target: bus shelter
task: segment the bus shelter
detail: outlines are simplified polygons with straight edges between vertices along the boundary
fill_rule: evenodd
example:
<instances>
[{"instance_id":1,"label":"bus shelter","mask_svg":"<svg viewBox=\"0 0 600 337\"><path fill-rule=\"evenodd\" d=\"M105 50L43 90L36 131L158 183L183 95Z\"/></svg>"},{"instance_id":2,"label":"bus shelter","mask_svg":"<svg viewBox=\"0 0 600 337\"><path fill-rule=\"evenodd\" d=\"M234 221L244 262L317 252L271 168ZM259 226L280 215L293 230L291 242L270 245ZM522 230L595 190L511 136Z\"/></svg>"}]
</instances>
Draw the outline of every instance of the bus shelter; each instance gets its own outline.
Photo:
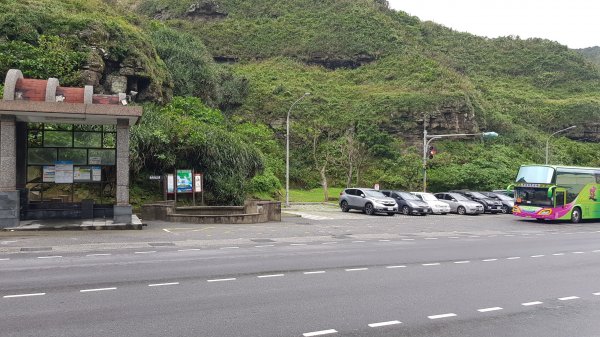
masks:
<instances>
[{"instance_id":1,"label":"bus shelter","mask_svg":"<svg viewBox=\"0 0 600 337\"><path fill-rule=\"evenodd\" d=\"M62 87L56 78L45 80L24 78L20 70L12 69L6 74L3 99L0 103L0 228L17 226L20 220L44 219L112 217L116 223L131 223L132 209L129 203L129 138L130 126L135 125L142 114L142 107L127 106L126 94L110 95L94 94L92 85L82 88Z\"/></svg>"}]
</instances>

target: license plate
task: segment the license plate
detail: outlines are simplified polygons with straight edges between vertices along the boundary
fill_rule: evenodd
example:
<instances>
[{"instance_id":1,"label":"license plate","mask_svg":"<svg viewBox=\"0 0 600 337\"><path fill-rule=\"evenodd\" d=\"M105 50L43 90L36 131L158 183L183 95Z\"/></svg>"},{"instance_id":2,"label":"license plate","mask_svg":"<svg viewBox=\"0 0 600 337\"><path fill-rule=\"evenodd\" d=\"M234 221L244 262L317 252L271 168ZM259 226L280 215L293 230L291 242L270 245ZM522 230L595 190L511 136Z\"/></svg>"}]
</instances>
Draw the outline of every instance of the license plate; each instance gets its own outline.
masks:
<instances>
[{"instance_id":1,"label":"license plate","mask_svg":"<svg viewBox=\"0 0 600 337\"><path fill-rule=\"evenodd\" d=\"M393 207L387 207L387 210L391 210L389 211L393 210Z\"/></svg>"}]
</instances>

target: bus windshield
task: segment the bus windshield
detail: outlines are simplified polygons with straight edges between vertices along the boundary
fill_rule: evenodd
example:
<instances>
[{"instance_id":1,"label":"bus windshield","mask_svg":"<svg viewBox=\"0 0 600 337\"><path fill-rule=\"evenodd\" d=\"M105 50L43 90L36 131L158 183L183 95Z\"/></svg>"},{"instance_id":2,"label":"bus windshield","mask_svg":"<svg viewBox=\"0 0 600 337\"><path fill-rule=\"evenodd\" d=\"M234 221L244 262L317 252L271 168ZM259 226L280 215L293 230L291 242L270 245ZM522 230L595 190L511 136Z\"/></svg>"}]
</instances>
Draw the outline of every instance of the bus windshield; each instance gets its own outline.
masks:
<instances>
[{"instance_id":1,"label":"bus windshield","mask_svg":"<svg viewBox=\"0 0 600 337\"><path fill-rule=\"evenodd\" d=\"M515 192L515 198L518 204L537 206L553 206L552 199L548 197L547 189L535 188L518 188Z\"/></svg>"},{"instance_id":2,"label":"bus windshield","mask_svg":"<svg viewBox=\"0 0 600 337\"><path fill-rule=\"evenodd\" d=\"M522 166L519 170L516 180L517 183L529 183L548 184L552 183L554 173L554 169L550 167L540 166Z\"/></svg>"}]
</instances>

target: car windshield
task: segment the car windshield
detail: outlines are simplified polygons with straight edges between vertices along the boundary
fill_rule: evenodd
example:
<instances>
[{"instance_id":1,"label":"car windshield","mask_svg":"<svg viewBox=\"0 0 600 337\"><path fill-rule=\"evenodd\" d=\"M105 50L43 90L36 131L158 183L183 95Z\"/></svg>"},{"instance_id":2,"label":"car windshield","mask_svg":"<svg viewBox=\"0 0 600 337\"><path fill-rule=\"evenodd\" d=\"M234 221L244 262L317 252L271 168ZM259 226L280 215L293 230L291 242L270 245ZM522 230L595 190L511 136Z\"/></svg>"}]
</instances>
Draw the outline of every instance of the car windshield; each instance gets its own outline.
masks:
<instances>
[{"instance_id":1,"label":"car windshield","mask_svg":"<svg viewBox=\"0 0 600 337\"><path fill-rule=\"evenodd\" d=\"M510 201L514 199L513 198L506 195L501 194L497 193L499 194L495 194L499 199L504 200Z\"/></svg>"},{"instance_id":2,"label":"car windshield","mask_svg":"<svg viewBox=\"0 0 600 337\"><path fill-rule=\"evenodd\" d=\"M412 194L404 192L398 192L399 195L405 200L420 200L419 198Z\"/></svg>"},{"instance_id":3,"label":"car windshield","mask_svg":"<svg viewBox=\"0 0 600 337\"><path fill-rule=\"evenodd\" d=\"M386 198L386 196L382 193L377 191L369 190L365 190L364 192L366 196L378 198Z\"/></svg>"},{"instance_id":4,"label":"car windshield","mask_svg":"<svg viewBox=\"0 0 600 337\"><path fill-rule=\"evenodd\" d=\"M489 197L478 192L471 192L471 195L476 198L479 198L484 199L489 198Z\"/></svg>"},{"instance_id":5,"label":"car windshield","mask_svg":"<svg viewBox=\"0 0 600 337\"><path fill-rule=\"evenodd\" d=\"M427 193L422 193L424 194L420 194L420 197L425 201L438 201L438 200L433 194Z\"/></svg>"},{"instance_id":6,"label":"car windshield","mask_svg":"<svg viewBox=\"0 0 600 337\"><path fill-rule=\"evenodd\" d=\"M455 199L459 201L469 201L471 200L466 197L462 195L454 193L451 193L450 196Z\"/></svg>"}]
</instances>

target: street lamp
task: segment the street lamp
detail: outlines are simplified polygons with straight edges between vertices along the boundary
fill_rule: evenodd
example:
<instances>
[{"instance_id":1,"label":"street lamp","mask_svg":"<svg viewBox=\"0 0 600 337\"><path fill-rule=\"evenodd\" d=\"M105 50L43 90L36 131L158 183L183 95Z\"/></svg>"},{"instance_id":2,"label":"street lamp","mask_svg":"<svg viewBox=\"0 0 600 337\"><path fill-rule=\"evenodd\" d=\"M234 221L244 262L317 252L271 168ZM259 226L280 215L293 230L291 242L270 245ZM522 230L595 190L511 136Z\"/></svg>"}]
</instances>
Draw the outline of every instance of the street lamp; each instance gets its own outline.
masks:
<instances>
[{"instance_id":1,"label":"street lamp","mask_svg":"<svg viewBox=\"0 0 600 337\"><path fill-rule=\"evenodd\" d=\"M546 143L545 156L545 162L546 166L548 164L549 152L549 141L551 137L557 134L577 127L574 125L569 127L555 132L549 136Z\"/></svg>"},{"instance_id":2,"label":"street lamp","mask_svg":"<svg viewBox=\"0 0 600 337\"><path fill-rule=\"evenodd\" d=\"M432 135L428 135L427 132L425 123L424 121L423 140L423 192L426 192L427 184L427 151L431 142L435 139L445 138L452 137L477 136L481 135L485 139L495 138L499 135L495 132L488 132L468 134L452 134Z\"/></svg>"},{"instance_id":3,"label":"street lamp","mask_svg":"<svg viewBox=\"0 0 600 337\"><path fill-rule=\"evenodd\" d=\"M290 129L289 131L290 123L290 114L293 107L300 101L311 94L311 93L307 92L294 102L290 107L287 113L286 124L286 177L285 206L289 208L289 137Z\"/></svg>"}]
</instances>

